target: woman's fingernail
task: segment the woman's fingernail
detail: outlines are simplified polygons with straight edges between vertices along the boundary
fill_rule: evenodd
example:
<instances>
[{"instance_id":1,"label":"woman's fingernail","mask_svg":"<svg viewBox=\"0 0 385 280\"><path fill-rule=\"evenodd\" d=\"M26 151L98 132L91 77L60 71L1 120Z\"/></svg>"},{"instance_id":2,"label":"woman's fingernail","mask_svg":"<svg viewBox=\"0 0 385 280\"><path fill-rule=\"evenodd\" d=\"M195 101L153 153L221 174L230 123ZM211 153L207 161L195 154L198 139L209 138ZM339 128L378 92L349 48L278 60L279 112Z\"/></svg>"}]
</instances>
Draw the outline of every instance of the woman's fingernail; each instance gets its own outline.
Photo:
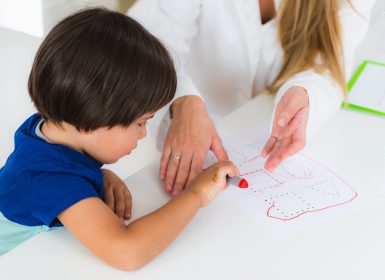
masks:
<instances>
[{"instance_id":1,"label":"woman's fingernail","mask_svg":"<svg viewBox=\"0 0 385 280\"><path fill-rule=\"evenodd\" d=\"M278 124L282 127L286 126L286 118L285 117L281 117L280 119L279 117Z\"/></svg>"},{"instance_id":2,"label":"woman's fingernail","mask_svg":"<svg viewBox=\"0 0 385 280\"><path fill-rule=\"evenodd\" d=\"M167 192L171 192L171 185L169 184L166 185L166 190Z\"/></svg>"}]
</instances>

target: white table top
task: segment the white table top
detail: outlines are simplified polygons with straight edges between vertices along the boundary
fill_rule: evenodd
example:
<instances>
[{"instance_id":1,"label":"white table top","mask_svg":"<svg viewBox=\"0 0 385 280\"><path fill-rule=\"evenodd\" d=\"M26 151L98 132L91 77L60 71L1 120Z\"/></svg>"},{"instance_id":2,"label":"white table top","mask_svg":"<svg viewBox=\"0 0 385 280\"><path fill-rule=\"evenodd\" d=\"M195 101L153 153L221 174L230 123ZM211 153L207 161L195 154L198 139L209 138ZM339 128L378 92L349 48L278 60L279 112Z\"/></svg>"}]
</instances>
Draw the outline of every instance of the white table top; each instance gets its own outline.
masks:
<instances>
[{"instance_id":1,"label":"white table top","mask_svg":"<svg viewBox=\"0 0 385 280\"><path fill-rule=\"evenodd\" d=\"M130 273L116 270L103 263L84 248L65 229L40 234L0 258L0 272L8 279L78 279L82 278L99 279L166 279L211 279L258 279L385 279L385 271L383 267L383 253L385 249L385 201L353 212L347 215L280 238L274 237L233 203L220 196L211 204L200 211L192 221L170 246L154 260L139 271ZM385 187L385 119L377 116L341 109L309 143L306 152L355 184L361 184L374 191ZM155 162L126 180L133 195L133 219L157 209L169 199L157 179L158 168ZM219 132L242 130L247 127L260 125L268 121L272 106L272 96L263 95L251 101L222 120L219 125Z\"/></svg>"}]
</instances>

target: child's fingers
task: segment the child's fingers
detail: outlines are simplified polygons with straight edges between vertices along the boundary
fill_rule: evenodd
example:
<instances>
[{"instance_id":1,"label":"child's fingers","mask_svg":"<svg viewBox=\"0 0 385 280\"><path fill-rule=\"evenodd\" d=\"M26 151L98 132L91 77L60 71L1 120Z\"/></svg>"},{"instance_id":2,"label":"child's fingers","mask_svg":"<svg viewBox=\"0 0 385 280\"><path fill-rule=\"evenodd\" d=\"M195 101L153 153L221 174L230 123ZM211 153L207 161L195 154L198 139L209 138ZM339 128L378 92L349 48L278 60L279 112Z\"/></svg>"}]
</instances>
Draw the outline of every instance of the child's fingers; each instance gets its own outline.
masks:
<instances>
[{"instance_id":1,"label":"child's fingers","mask_svg":"<svg viewBox=\"0 0 385 280\"><path fill-rule=\"evenodd\" d=\"M235 176L240 176L240 172L237 166L234 165L235 172Z\"/></svg>"},{"instance_id":2,"label":"child's fingers","mask_svg":"<svg viewBox=\"0 0 385 280\"><path fill-rule=\"evenodd\" d=\"M231 168L226 170L231 170L230 173L226 174L229 176L238 176L240 174L238 169L235 164L231 161L228 160L223 162L223 166L228 166L226 167Z\"/></svg>"},{"instance_id":3,"label":"child's fingers","mask_svg":"<svg viewBox=\"0 0 385 280\"><path fill-rule=\"evenodd\" d=\"M113 188L110 186L105 186L104 191L104 200L107 206L114 212L115 212L115 205L114 201Z\"/></svg>"},{"instance_id":4,"label":"child's fingers","mask_svg":"<svg viewBox=\"0 0 385 280\"><path fill-rule=\"evenodd\" d=\"M115 186L113 193L114 191L115 205L115 212L120 218L124 218L125 207L125 203L123 191L123 188L116 188Z\"/></svg>"},{"instance_id":5,"label":"child's fingers","mask_svg":"<svg viewBox=\"0 0 385 280\"><path fill-rule=\"evenodd\" d=\"M130 193L127 188L124 188L123 192L124 194L125 207L125 211L124 215L125 219L129 219L131 218L132 204L132 197Z\"/></svg>"},{"instance_id":6,"label":"child's fingers","mask_svg":"<svg viewBox=\"0 0 385 280\"><path fill-rule=\"evenodd\" d=\"M222 163L218 168L217 172L218 178L226 183L226 177L228 176L230 177L239 176L239 171L237 167L230 161L222 161Z\"/></svg>"},{"instance_id":7,"label":"child's fingers","mask_svg":"<svg viewBox=\"0 0 385 280\"><path fill-rule=\"evenodd\" d=\"M228 175L232 177L236 176L240 176L240 172L236 165L235 164L231 162L231 164L232 172L228 174Z\"/></svg>"}]
</instances>

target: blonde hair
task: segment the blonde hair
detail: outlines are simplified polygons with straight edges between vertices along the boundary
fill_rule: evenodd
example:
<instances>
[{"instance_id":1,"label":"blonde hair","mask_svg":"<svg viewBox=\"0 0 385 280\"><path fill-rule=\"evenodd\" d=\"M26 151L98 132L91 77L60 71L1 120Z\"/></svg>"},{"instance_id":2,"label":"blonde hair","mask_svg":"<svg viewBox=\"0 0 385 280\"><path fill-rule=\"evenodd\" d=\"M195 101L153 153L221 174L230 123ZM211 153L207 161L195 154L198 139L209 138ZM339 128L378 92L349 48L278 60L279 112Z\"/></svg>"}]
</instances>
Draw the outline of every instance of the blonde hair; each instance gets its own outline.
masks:
<instances>
[{"instance_id":1,"label":"blonde hair","mask_svg":"<svg viewBox=\"0 0 385 280\"><path fill-rule=\"evenodd\" d=\"M339 10L339 0L282 0L278 14L278 33L282 48L284 52L284 58L283 65L276 79L268 89L271 92L276 92L281 85L290 78L299 72L312 68L318 73L323 73L329 71L334 80L339 84L346 99L346 89L341 37L341 29L338 12Z\"/></svg>"}]
</instances>

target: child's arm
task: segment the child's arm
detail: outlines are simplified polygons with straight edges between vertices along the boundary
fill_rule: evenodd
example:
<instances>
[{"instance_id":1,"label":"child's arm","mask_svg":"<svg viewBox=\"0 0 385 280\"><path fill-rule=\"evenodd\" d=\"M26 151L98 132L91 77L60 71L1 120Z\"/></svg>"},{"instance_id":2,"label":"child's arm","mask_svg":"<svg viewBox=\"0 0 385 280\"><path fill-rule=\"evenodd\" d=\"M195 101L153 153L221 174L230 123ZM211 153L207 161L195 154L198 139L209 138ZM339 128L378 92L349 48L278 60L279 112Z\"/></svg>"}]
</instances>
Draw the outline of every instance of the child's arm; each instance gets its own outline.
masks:
<instances>
[{"instance_id":1,"label":"child's arm","mask_svg":"<svg viewBox=\"0 0 385 280\"><path fill-rule=\"evenodd\" d=\"M82 243L97 255L114 267L125 270L135 270L146 264L168 246L176 236L192 218L199 208L208 204L226 186L226 175L233 176L239 174L236 168L231 162L223 161L210 167L195 179L185 191L171 199L167 204L155 211L133 222L126 227L118 217L100 200L96 198L85 199L68 208L57 217L69 231Z\"/></svg>"}]
</instances>

